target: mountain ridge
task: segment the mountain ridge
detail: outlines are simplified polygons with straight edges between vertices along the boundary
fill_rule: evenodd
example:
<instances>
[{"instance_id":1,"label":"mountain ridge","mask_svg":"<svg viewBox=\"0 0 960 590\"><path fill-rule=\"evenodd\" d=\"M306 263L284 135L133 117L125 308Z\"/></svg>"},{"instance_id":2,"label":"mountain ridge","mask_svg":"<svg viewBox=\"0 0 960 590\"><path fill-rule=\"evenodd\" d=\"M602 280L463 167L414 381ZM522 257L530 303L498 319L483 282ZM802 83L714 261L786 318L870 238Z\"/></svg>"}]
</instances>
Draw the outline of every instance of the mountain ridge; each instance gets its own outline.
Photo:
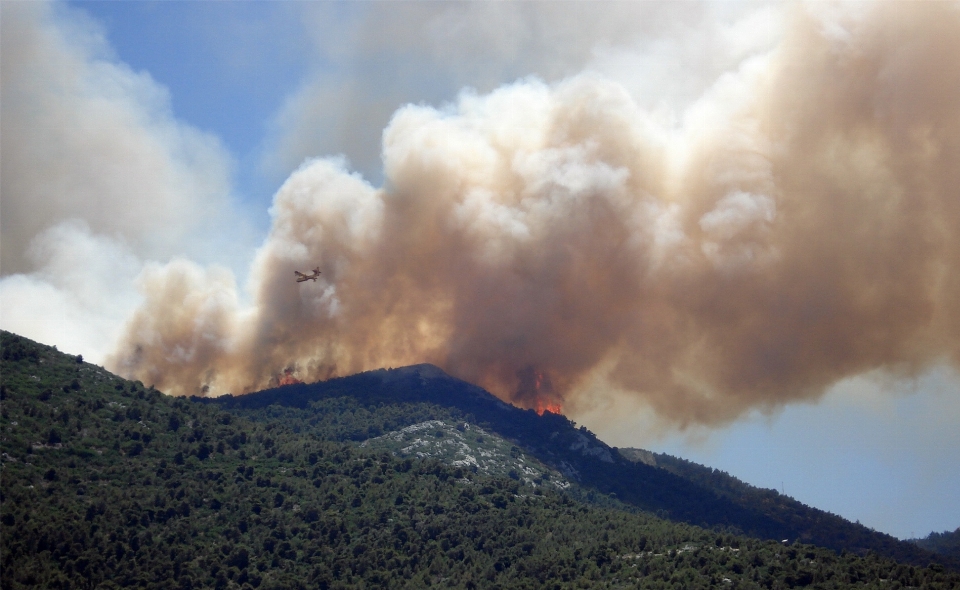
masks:
<instances>
[{"instance_id":1,"label":"mountain ridge","mask_svg":"<svg viewBox=\"0 0 960 590\"><path fill-rule=\"evenodd\" d=\"M796 542L787 545L661 519L596 493L595 501L582 502L572 487L563 491L524 478L524 451L502 438L491 443L518 461L516 478L445 464L431 451L422 458L395 456L388 448L365 449L356 441L404 438L402 424L421 424L411 435L459 444L453 434L482 435L462 422L463 413L430 403L378 404L382 391L367 392L368 407L348 395L227 411L215 404L171 397L46 346L0 330L0 564L0 588L114 588L134 586L183 590L210 588L235 590L313 588L561 588L614 587L703 589L727 585L749 589L815 586L834 588L887 583L941 589L960 587L960 576L936 564L916 568L873 554L863 557ZM470 397L518 419L528 414L498 405L474 388ZM401 371L391 376L410 377L427 390L438 381ZM350 394L351 381L337 383L341 393Z\"/></svg>"},{"instance_id":2,"label":"mountain ridge","mask_svg":"<svg viewBox=\"0 0 960 590\"><path fill-rule=\"evenodd\" d=\"M477 386L458 379L427 363L392 369L379 369L311 384L294 384L239 396L195 399L227 409L263 407L275 404L305 408L311 400L350 395L366 404L431 403L459 410L467 420L516 442L522 449L585 488L658 515L694 525L731 530L764 539L796 539L834 549L864 555L871 551L917 565L938 561L960 569L951 556L936 555L915 545L782 496L774 490L759 490L745 497L711 484L692 469L682 469L685 459L660 457L670 468L631 460L629 450L622 451L603 442L595 434L560 415L547 413L541 416L506 403Z\"/></svg>"}]
</instances>

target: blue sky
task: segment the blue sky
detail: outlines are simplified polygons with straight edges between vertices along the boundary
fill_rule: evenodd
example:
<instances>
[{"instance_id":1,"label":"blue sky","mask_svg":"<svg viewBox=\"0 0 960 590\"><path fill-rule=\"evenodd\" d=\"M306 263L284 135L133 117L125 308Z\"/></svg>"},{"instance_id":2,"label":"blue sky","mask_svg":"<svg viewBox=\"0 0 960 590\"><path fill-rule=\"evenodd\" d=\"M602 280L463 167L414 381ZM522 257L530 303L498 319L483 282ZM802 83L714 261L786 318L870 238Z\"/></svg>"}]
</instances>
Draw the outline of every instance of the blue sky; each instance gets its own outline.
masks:
<instances>
[{"instance_id":1,"label":"blue sky","mask_svg":"<svg viewBox=\"0 0 960 590\"><path fill-rule=\"evenodd\" d=\"M367 197L384 184L402 186L407 170L380 153L411 121L430 120L438 127L469 112L496 120L498 98L532 102L575 93L601 79L610 95L671 151L740 115L753 83L758 86L790 27L790 10L761 2L608 4L598 11L579 4L524 4L221 2L89 2L47 5L15 14L5 5L3 23L21 23L22 35L5 34L4 62L6 111L34 115L4 120L4 153L9 165L64 172L4 176L4 214L14 226L5 225L2 326L107 364L118 343L150 323L150 291L173 273L241 318L247 305L263 305L263 260L269 260L287 201L275 196L295 189L308 175L339 175L343 195L343 220L354 210L377 212ZM901 358L850 365L869 369L837 371L815 395L805 390L758 400L732 393L724 406L702 401L718 417L687 420L668 400L633 395L615 387L581 395L566 405L571 416L610 443L667 452L723 470L757 486L780 489L806 503L902 538L960 527L960 381L948 345L918 360L904 345ZM718 240L743 230L763 234L782 209L775 192L732 192L697 226ZM848 14L821 14L824 36L843 44L862 17L855 9ZM705 258L731 252L760 264L766 252L748 245L704 242ZM333 172L300 167L306 160L334 157ZM315 304L336 310L333 284ZM19 64L41 64L40 73L19 78ZM669 245L671 218L665 213L660 222ZM354 242L367 235L350 225ZM516 130L529 121L512 121L505 129ZM52 196L70 186L71 197Z\"/></svg>"},{"instance_id":2,"label":"blue sky","mask_svg":"<svg viewBox=\"0 0 960 590\"><path fill-rule=\"evenodd\" d=\"M276 175L265 174L259 162L275 117L287 98L307 74L309 44L294 3L231 2L224 4L200 2L108 2L86 1L69 4L88 14L99 23L118 59L137 71L145 72L169 91L172 108L177 118L220 137L238 163L235 180L238 197L252 201L265 210L278 184Z\"/></svg>"}]
</instances>

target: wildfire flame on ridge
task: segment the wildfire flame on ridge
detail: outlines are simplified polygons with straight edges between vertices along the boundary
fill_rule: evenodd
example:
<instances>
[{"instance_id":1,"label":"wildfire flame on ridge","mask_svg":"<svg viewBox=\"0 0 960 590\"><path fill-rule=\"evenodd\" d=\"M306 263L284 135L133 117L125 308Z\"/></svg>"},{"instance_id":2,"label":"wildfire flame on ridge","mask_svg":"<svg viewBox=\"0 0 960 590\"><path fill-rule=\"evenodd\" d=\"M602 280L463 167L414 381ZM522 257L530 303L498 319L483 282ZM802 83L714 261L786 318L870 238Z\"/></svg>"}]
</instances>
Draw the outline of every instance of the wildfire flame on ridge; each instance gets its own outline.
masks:
<instances>
[{"instance_id":1,"label":"wildfire flame on ridge","mask_svg":"<svg viewBox=\"0 0 960 590\"><path fill-rule=\"evenodd\" d=\"M278 378L278 386L284 386L304 383L293 375L293 369L287 368Z\"/></svg>"},{"instance_id":2,"label":"wildfire flame on ridge","mask_svg":"<svg viewBox=\"0 0 960 590\"><path fill-rule=\"evenodd\" d=\"M538 415L542 416L544 412L548 412L559 415L562 415L562 406L560 402L555 399L552 384L549 377L542 372L530 366L526 371L517 374L521 382L521 390L524 388L523 384L525 380L528 384L529 390L533 395L533 402L531 405Z\"/></svg>"},{"instance_id":3,"label":"wildfire flame on ridge","mask_svg":"<svg viewBox=\"0 0 960 590\"><path fill-rule=\"evenodd\" d=\"M562 405L558 402L554 402L546 401L540 398L539 397L536 401L535 411L538 415L542 416L545 412L549 412L553 414L562 415Z\"/></svg>"}]
</instances>

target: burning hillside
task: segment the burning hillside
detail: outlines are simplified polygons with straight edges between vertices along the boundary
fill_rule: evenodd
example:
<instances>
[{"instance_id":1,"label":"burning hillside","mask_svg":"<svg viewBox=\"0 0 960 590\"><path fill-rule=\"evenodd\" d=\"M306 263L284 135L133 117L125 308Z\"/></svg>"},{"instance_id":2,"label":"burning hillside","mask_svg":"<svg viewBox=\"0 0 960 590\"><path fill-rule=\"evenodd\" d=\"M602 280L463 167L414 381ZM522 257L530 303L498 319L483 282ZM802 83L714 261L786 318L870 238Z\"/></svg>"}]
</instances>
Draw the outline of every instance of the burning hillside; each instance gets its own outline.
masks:
<instances>
[{"instance_id":1,"label":"burning hillside","mask_svg":"<svg viewBox=\"0 0 960 590\"><path fill-rule=\"evenodd\" d=\"M443 109L411 104L398 109L382 135L383 186L374 187L336 158L308 160L277 191L270 209L273 227L249 268L252 303L246 308L231 274L179 259L146 268L138 280L144 299L107 366L176 394L191 394L208 382L210 395L251 392L273 381L276 367L293 362L307 381L426 361L526 408L574 408L590 382L638 398L661 417L680 425L726 423L750 411L818 397L844 378L874 372L914 377L941 361L960 366L960 203L958 199L960 148L960 11L951 3L862 3L856 12L821 10L816 2L785 11L784 36L773 49L724 74L673 124L649 109L617 81L587 72L550 85L530 78L483 95L465 93ZM296 283L292 271L318 265L318 282Z\"/></svg>"},{"instance_id":2,"label":"burning hillside","mask_svg":"<svg viewBox=\"0 0 960 590\"><path fill-rule=\"evenodd\" d=\"M305 382L296 378L294 374L294 370L290 368L286 368L277 378L278 386L284 386L296 384L301 384Z\"/></svg>"}]
</instances>

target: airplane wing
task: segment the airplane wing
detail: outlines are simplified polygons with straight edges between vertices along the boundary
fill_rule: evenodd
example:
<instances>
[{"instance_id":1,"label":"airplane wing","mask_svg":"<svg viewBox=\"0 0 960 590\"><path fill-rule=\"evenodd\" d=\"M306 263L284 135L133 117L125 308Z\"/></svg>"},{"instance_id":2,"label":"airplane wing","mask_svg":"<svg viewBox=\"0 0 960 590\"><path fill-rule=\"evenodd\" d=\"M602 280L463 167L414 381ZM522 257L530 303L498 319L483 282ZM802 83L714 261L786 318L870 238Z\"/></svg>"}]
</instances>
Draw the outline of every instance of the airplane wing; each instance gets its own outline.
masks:
<instances>
[{"instance_id":1,"label":"airplane wing","mask_svg":"<svg viewBox=\"0 0 960 590\"><path fill-rule=\"evenodd\" d=\"M297 282L303 282L309 280L316 281L320 274L319 267L317 267L312 274L308 275L296 270L294 271L297 277Z\"/></svg>"}]
</instances>

